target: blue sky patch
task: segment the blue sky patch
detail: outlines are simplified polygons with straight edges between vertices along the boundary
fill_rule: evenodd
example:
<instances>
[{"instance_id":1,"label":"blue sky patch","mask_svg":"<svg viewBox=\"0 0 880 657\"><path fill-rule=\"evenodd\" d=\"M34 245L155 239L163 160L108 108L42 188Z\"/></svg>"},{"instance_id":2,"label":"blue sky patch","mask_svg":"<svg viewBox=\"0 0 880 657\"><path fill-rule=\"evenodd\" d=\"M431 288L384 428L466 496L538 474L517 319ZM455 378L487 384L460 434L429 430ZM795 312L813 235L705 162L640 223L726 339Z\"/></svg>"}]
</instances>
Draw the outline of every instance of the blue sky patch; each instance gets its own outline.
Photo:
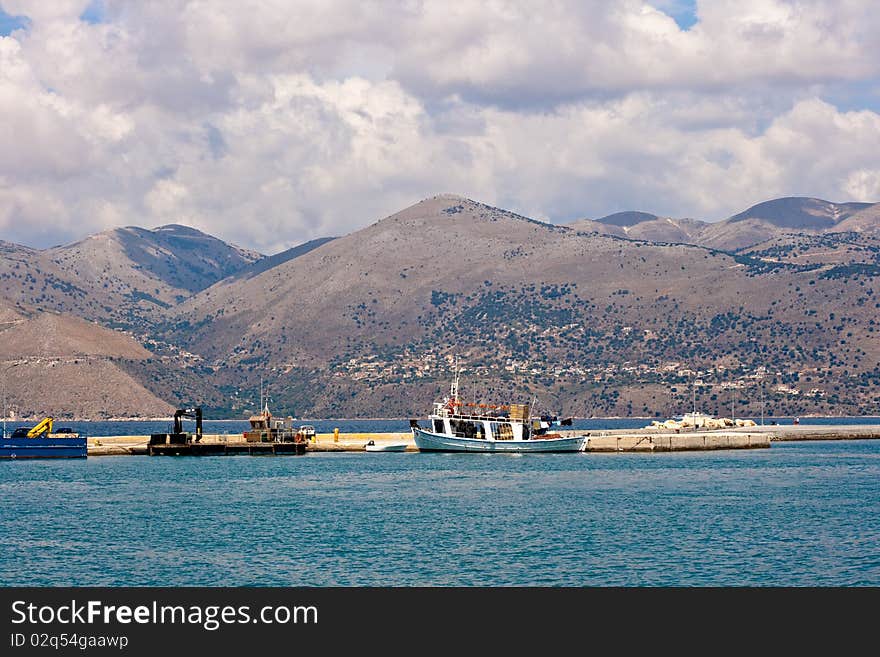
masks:
<instances>
[{"instance_id":1,"label":"blue sky patch","mask_svg":"<svg viewBox=\"0 0 880 657\"><path fill-rule=\"evenodd\" d=\"M25 29L30 25L30 20L25 16L14 16L7 13L0 7L0 36L8 36L14 31L20 29Z\"/></svg>"},{"instance_id":2,"label":"blue sky patch","mask_svg":"<svg viewBox=\"0 0 880 657\"><path fill-rule=\"evenodd\" d=\"M104 0L92 0L88 6L79 17L80 20L91 24L96 24L104 22L105 16L105 5Z\"/></svg>"},{"instance_id":3,"label":"blue sky patch","mask_svg":"<svg viewBox=\"0 0 880 657\"><path fill-rule=\"evenodd\" d=\"M880 83L875 79L833 82L826 85L821 94L823 100L833 105L840 111L857 111L867 109L874 112L880 112Z\"/></svg>"},{"instance_id":4,"label":"blue sky patch","mask_svg":"<svg viewBox=\"0 0 880 657\"><path fill-rule=\"evenodd\" d=\"M654 7L662 11L675 20L675 21L682 30L687 30L698 22L696 0L657 0L651 3Z\"/></svg>"}]
</instances>

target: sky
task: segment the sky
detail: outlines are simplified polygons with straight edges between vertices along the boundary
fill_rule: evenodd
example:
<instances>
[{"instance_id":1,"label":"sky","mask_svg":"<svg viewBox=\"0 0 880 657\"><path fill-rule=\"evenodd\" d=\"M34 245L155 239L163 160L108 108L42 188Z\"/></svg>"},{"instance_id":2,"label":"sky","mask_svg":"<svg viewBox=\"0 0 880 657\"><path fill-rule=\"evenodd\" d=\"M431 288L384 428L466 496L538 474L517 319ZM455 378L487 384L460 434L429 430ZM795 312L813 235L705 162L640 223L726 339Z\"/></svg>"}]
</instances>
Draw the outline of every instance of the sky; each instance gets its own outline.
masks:
<instances>
[{"instance_id":1,"label":"sky","mask_svg":"<svg viewBox=\"0 0 880 657\"><path fill-rule=\"evenodd\" d=\"M664 216L720 220L771 197L810 196L835 201L880 201L880 19L875 0L497 0L471 1L387 0L0 0L0 239L42 248L121 226L190 225L247 248L270 254L317 237L348 234L427 197L450 192L556 224L636 209Z\"/></svg>"}]
</instances>

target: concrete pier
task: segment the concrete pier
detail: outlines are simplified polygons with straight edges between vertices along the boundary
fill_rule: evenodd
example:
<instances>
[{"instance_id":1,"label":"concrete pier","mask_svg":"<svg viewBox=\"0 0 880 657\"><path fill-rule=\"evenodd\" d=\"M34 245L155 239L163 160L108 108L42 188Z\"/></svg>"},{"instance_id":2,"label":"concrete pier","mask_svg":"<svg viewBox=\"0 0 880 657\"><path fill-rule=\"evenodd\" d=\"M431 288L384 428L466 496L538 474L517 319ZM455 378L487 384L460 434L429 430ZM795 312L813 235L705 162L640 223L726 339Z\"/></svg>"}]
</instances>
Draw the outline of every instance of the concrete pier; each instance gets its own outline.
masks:
<instances>
[{"instance_id":1,"label":"concrete pier","mask_svg":"<svg viewBox=\"0 0 880 657\"><path fill-rule=\"evenodd\" d=\"M560 431L561 435L588 435L585 452L652 452L766 448L777 441L880 439L880 425L797 425L773 426L769 425L743 428L708 431L698 430L677 433L652 429L603 430L593 431ZM377 444L406 443L408 452L418 452L410 431L390 433L340 433L337 438L333 433L318 433L315 441L308 443L307 452L365 452L365 446L371 439ZM110 437L88 437L88 456L111 455L147 455L149 436L114 436ZM201 443L236 445L245 441L241 434L204 434Z\"/></svg>"},{"instance_id":2,"label":"concrete pier","mask_svg":"<svg viewBox=\"0 0 880 657\"><path fill-rule=\"evenodd\" d=\"M589 438L585 451L666 451L765 448L778 441L839 440L880 439L880 425L760 425L756 426L715 430L683 430L677 433L650 428L646 429L607 430L587 432ZM568 431L562 433L567 436L577 432Z\"/></svg>"},{"instance_id":3,"label":"concrete pier","mask_svg":"<svg viewBox=\"0 0 880 657\"><path fill-rule=\"evenodd\" d=\"M418 451L413 441L411 433L407 431L398 433L339 433L338 438L332 433L318 433L314 442L307 443L307 452L365 452L365 446L371 439L377 444L407 443L407 451ZM97 436L88 438L88 456L119 455L148 455L149 435L131 435L129 436ZM236 447L248 445L241 434L203 434L200 445L228 445L231 453Z\"/></svg>"},{"instance_id":4,"label":"concrete pier","mask_svg":"<svg viewBox=\"0 0 880 657\"><path fill-rule=\"evenodd\" d=\"M770 436L765 433L740 433L729 431L711 431L699 432L695 431L686 433L660 433L644 434L628 433L612 435L590 435L584 451L589 452L637 452L690 451L730 449L770 448Z\"/></svg>"},{"instance_id":5,"label":"concrete pier","mask_svg":"<svg viewBox=\"0 0 880 657\"><path fill-rule=\"evenodd\" d=\"M880 439L880 424L876 425L804 425L799 425L771 426L773 425L750 427L749 432L760 432L769 434L772 441L843 440Z\"/></svg>"}]
</instances>

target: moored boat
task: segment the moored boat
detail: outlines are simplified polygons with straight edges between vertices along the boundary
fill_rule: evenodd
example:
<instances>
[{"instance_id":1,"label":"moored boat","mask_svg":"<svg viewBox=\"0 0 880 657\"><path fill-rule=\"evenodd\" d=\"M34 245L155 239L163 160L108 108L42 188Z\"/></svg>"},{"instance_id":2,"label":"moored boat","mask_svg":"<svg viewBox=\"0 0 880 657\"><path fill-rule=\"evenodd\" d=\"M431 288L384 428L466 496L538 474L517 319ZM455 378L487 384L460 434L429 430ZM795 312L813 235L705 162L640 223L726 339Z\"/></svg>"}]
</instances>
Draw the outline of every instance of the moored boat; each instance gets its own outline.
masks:
<instances>
[{"instance_id":1,"label":"moored boat","mask_svg":"<svg viewBox=\"0 0 880 657\"><path fill-rule=\"evenodd\" d=\"M20 427L16 429L8 436L4 433L0 439L0 459L59 458L87 458L87 441L86 437L67 428L63 428L53 431L53 418L46 418L32 428Z\"/></svg>"},{"instance_id":2,"label":"moored boat","mask_svg":"<svg viewBox=\"0 0 880 657\"><path fill-rule=\"evenodd\" d=\"M372 452L405 452L407 447L407 443L381 443L377 444L374 440L370 440L365 446L365 451Z\"/></svg>"},{"instance_id":3,"label":"moored boat","mask_svg":"<svg viewBox=\"0 0 880 657\"><path fill-rule=\"evenodd\" d=\"M532 418L529 404L514 404L475 409L471 412L464 409L459 396L459 376L457 370L450 389L450 394L433 405L433 410L428 417L429 427L421 427L416 419L410 421L411 430L417 447L420 451L506 453L582 452L588 438L582 435L568 436L549 432L550 423L540 418Z\"/></svg>"},{"instance_id":4,"label":"moored boat","mask_svg":"<svg viewBox=\"0 0 880 657\"><path fill-rule=\"evenodd\" d=\"M253 415L249 418L251 429L243 433L244 440L249 443L264 443L268 442L287 445L290 453L299 454L306 454L308 440L314 440L315 432L314 427L310 425L304 425L296 429L293 425L294 417L280 418L274 417L269 410L267 398L263 403L263 407L260 413Z\"/></svg>"}]
</instances>

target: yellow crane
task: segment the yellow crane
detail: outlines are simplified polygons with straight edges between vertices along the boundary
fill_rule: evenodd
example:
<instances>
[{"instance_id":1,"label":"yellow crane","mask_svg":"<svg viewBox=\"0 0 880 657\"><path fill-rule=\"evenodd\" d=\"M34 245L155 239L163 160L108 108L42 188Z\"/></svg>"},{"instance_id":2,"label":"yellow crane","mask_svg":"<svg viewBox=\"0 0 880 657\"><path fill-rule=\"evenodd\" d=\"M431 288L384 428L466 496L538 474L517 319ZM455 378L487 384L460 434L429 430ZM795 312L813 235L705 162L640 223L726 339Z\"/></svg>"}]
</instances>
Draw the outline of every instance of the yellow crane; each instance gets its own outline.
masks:
<instances>
[{"instance_id":1,"label":"yellow crane","mask_svg":"<svg viewBox=\"0 0 880 657\"><path fill-rule=\"evenodd\" d=\"M47 417L27 432L27 437L30 438L38 437L44 434L51 433L53 426L53 418Z\"/></svg>"}]
</instances>

